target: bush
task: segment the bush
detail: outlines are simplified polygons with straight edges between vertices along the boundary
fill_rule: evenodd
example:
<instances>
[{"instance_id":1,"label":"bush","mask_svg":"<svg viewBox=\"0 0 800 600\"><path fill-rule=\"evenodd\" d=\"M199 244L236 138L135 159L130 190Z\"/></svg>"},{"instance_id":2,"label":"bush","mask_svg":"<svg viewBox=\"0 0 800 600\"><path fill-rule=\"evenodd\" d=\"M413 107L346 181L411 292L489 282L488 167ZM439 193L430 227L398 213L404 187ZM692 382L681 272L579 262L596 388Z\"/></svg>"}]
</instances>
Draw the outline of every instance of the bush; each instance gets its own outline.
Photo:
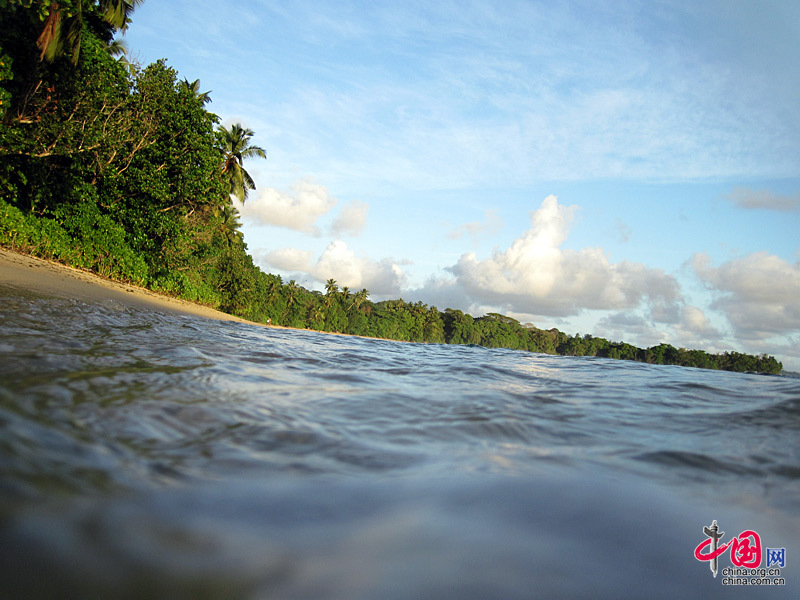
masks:
<instances>
[{"instance_id":1,"label":"bush","mask_svg":"<svg viewBox=\"0 0 800 600\"><path fill-rule=\"evenodd\" d=\"M78 254L69 235L57 222L50 219L41 219L31 214L27 214L15 207L0 199L0 245L37 256L45 258L56 259L69 263L73 263Z\"/></svg>"},{"instance_id":2,"label":"bush","mask_svg":"<svg viewBox=\"0 0 800 600\"><path fill-rule=\"evenodd\" d=\"M77 253L72 262L74 266L90 269L104 276L118 278L142 285L147 282L148 269L144 258L135 253L126 243L126 233L122 226L114 221L107 215L102 214L92 198L72 204L58 206L54 211L54 216L74 241Z\"/></svg>"}]
</instances>

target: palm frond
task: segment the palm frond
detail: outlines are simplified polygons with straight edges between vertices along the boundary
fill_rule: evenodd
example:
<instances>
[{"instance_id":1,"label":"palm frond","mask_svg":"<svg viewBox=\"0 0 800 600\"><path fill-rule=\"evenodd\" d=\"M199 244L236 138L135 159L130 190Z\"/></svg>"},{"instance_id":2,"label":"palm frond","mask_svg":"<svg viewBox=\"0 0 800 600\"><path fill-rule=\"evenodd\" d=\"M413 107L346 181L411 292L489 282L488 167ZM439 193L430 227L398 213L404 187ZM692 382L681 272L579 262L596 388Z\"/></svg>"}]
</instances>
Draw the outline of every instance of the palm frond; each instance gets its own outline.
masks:
<instances>
[{"instance_id":1,"label":"palm frond","mask_svg":"<svg viewBox=\"0 0 800 600\"><path fill-rule=\"evenodd\" d=\"M263 158L267 158L266 153L263 149L257 146L251 146L241 151L241 158L251 158L257 156L259 156Z\"/></svg>"},{"instance_id":2,"label":"palm frond","mask_svg":"<svg viewBox=\"0 0 800 600\"><path fill-rule=\"evenodd\" d=\"M43 29L37 40L37 46L41 51L40 60L45 59L52 61L56 56L61 37L61 28L62 16L60 11L51 7L50 12L47 18Z\"/></svg>"},{"instance_id":3,"label":"palm frond","mask_svg":"<svg viewBox=\"0 0 800 600\"><path fill-rule=\"evenodd\" d=\"M105 50L111 57L126 57L128 52L128 48L126 43L122 40L118 38L114 38L105 48Z\"/></svg>"},{"instance_id":4,"label":"palm frond","mask_svg":"<svg viewBox=\"0 0 800 600\"><path fill-rule=\"evenodd\" d=\"M136 7L142 4L143 0L101 0L100 7L104 19L115 28L125 32L131 20L130 15Z\"/></svg>"},{"instance_id":5,"label":"palm frond","mask_svg":"<svg viewBox=\"0 0 800 600\"><path fill-rule=\"evenodd\" d=\"M255 190L256 186L251 176L246 170L242 168L241 170L243 182L245 189L245 198L247 195L247 190Z\"/></svg>"},{"instance_id":6,"label":"palm frond","mask_svg":"<svg viewBox=\"0 0 800 600\"><path fill-rule=\"evenodd\" d=\"M82 32L84 27L82 10L84 4L83 0L77 0L67 7L60 6L58 2L49 2L48 13L42 30L36 41L37 46L41 52L40 60L53 61L60 56L67 55L73 64L77 64L80 52ZM99 7L104 19L112 28L125 32L130 21L130 15L136 7L142 4L143 0L100 0Z\"/></svg>"},{"instance_id":7,"label":"palm frond","mask_svg":"<svg viewBox=\"0 0 800 600\"><path fill-rule=\"evenodd\" d=\"M65 21L66 31L64 35L64 43L70 54L70 59L73 65L77 64L80 52L81 40L83 25L81 10L81 5L79 2L77 13Z\"/></svg>"},{"instance_id":8,"label":"palm frond","mask_svg":"<svg viewBox=\"0 0 800 600\"><path fill-rule=\"evenodd\" d=\"M244 159L251 158L255 156L266 158L266 153L262 148L250 145L250 139L255 133L251 130L244 127L239 123L235 123L228 128L218 127L218 137L221 149L224 155L221 171L229 184L229 193L244 203L248 195L248 191L256 189L255 183L250 175L242 166Z\"/></svg>"}]
</instances>

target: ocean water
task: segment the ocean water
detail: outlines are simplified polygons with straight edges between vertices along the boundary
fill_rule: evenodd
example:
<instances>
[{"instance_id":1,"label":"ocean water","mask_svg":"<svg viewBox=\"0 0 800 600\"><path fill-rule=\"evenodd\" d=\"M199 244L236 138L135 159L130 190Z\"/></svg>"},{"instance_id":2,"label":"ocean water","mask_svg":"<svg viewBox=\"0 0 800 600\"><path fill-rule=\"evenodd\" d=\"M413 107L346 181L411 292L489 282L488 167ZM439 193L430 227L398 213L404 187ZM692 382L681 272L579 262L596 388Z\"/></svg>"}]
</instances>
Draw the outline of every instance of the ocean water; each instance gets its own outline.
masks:
<instances>
[{"instance_id":1,"label":"ocean water","mask_svg":"<svg viewBox=\"0 0 800 600\"><path fill-rule=\"evenodd\" d=\"M0 596L10 598L663 598L798 597L800 588L800 380L473 347L411 344L268 328L39 296L0 286ZM714 519L725 533L720 544L751 530L757 534L766 568L766 548L784 549L783 585L723 585L724 569L734 567L730 551L718 557L718 576L693 554Z\"/></svg>"}]
</instances>

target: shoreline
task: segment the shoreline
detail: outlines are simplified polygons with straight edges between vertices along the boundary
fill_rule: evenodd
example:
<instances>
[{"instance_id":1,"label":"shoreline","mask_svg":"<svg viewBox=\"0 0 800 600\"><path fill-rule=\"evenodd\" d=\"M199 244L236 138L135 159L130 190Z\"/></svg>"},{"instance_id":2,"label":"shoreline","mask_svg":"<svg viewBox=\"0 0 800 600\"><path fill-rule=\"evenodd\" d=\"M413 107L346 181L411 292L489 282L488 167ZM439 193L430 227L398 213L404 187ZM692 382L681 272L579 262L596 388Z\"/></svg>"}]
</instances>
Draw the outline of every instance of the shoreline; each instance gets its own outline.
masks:
<instances>
[{"instance_id":1,"label":"shoreline","mask_svg":"<svg viewBox=\"0 0 800 600\"><path fill-rule=\"evenodd\" d=\"M92 272L72 267L56 262L20 253L0 247L0 284L45 295L97 303L110 300L134 308L140 308L201 317L215 320L232 321L265 327L284 329L289 328L250 321L191 301L169 296L135 285L105 278Z\"/></svg>"},{"instance_id":2,"label":"shoreline","mask_svg":"<svg viewBox=\"0 0 800 600\"><path fill-rule=\"evenodd\" d=\"M200 317L220 321L231 321L261 327L302 332L311 331L322 334L401 343L415 343L406 341L336 332L298 328L252 321L223 312L205 305L150 290L134 284L109 279L90 271L69 266L62 263L17 252L0 246L0 284L48 296L84 301L89 303L116 302L129 307ZM800 374L783 369L779 376L799 377Z\"/></svg>"},{"instance_id":3,"label":"shoreline","mask_svg":"<svg viewBox=\"0 0 800 600\"><path fill-rule=\"evenodd\" d=\"M405 343L403 340L392 340L342 333L290 327L252 321L226 313L202 304L156 292L136 285L106 278L90 271L69 266L62 263L17 252L0 246L0 284L44 295L93 303L112 301L129 307L166 312L174 314L195 316L220 321L231 321L260 327L294 331L312 331L320 334Z\"/></svg>"}]
</instances>

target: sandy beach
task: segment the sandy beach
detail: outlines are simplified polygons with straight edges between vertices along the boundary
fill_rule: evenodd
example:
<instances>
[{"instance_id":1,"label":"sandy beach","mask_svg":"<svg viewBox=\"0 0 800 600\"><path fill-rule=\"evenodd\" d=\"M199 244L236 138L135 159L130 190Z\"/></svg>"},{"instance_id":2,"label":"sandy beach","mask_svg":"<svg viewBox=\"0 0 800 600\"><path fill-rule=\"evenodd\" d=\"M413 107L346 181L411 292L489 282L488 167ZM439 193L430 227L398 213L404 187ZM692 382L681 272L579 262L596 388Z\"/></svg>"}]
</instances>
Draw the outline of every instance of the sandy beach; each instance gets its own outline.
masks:
<instances>
[{"instance_id":1,"label":"sandy beach","mask_svg":"<svg viewBox=\"0 0 800 600\"><path fill-rule=\"evenodd\" d=\"M127 306L203 317L213 319L252 323L245 320L202 305L164 295L136 286L106 279L90 272L0 248L0 284L27 290L44 295L81 300L87 302L118 302Z\"/></svg>"},{"instance_id":2,"label":"sandy beach","mask_svg":"<svg viewBox=\"0 0 800 600\"><path fill-rule=\"evenodd\" d=\"M274 324L268 325L243 319L200 304L168 296L131 284L107 279L88 271L74 268L62 264L0 248L0 285L9 286L48 296L67 298L88 302L117 302L126 306L201 317L217 320L231 321L278 329L298 329ZM348 336L352 334L322 331L325 335ZM366 336L354 336L369 339L382 339Z\"/></svg>"}]
</instances>

